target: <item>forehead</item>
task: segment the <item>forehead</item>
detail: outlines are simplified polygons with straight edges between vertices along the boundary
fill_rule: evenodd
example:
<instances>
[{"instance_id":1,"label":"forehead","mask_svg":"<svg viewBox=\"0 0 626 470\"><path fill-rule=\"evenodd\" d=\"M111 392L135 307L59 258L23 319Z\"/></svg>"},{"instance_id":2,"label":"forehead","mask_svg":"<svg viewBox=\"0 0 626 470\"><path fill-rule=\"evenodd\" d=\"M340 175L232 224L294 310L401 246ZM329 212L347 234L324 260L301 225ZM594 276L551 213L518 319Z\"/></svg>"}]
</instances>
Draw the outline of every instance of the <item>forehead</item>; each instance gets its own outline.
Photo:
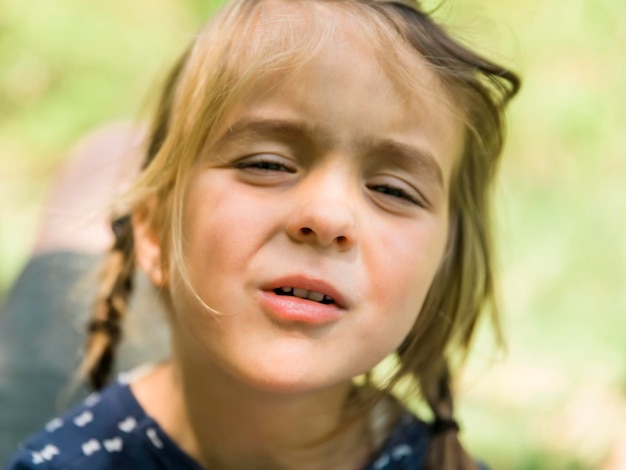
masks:
<instances>
[{"instance_id":1,"label":"forehead","mask_svg":"<svg viewBox=\"0 0 626 470\"><path fill-rule=\"evenodd\" d=\"M347 104L367 108L369 115L386 117L385 123L419 121L430 142L445 146L444 153L461 154L465 127L460 106L455 106L454 95L445 85L434 67L397 32L402 28L368 4L359 2L322 0L272 0L250 1L243 0L209 23L197 39L179 86L175 109L175 122L181 122L181 134L172 134L177 142L185 142L186 163L191 164L220 138L234 122L244 106L250 110L252 102L272 105L287 100L291 106L311 101L312 90L306 90L305 80L315 74L318 83L325 83L315 93L335 106L328 108L337 113ZM379 100L375 102L368 97L372 90L378 91Z\"/></svg>"},{"instance_id":2,"label":"forehead","mask_svg":"<svg viewBox=\"0 0 626 470\"><path fill-rule=\"evenodd\" d=\"M259 73L245 85L246 92L231 108L218 136L241 119L258 119L264 113L280 108L283 113L290 109L319 110L318 122L311 123L321 129L325 124L333 122L328 110L336 117L342 113L348 114L356 108L364 118L362 125L364 135L371 131L365 116L375 116L382 125L395 130L408 126L407 132L419 126L419 146L449 144L446 149L426 149L426 153L460 153L458 146L462 127L457 110L448 91L432 67L421 55L402 40L394 29L366 5L346 2L327 2L313 1L301 2L265 1L255 15L249 38L257 44L273 44L268 50L266 63L271 63L271 58L278 56L286 59L277 70L259 68ZM351 126L351 131L358 130L358 126Z\"/></svg>"},{"instance_id":3,"label":"forehead","mask_svg":"<svg viewBox=\"0 0 626 470\"><path fill-rule=\"evenodd\" d=\"M374 55L391 80L404 92L437 87L440 92L440 99L452 102L443 88L433 66L401 36L400 32L408 22L400 16L386 15L364 2L323 0L267 0L259 2L251 13L250 24L245 28L250 36L241 42L249 53L269 57L275 55L287 57L287 63L296 67L317 54L324 47L326 55L334 50L339 54L344 54L342 60L350 60L349 49L357 45ZM385 8L393 11L389 3ZM255 44L254 49L248 46Z\"/></svg>"}]
</instances>

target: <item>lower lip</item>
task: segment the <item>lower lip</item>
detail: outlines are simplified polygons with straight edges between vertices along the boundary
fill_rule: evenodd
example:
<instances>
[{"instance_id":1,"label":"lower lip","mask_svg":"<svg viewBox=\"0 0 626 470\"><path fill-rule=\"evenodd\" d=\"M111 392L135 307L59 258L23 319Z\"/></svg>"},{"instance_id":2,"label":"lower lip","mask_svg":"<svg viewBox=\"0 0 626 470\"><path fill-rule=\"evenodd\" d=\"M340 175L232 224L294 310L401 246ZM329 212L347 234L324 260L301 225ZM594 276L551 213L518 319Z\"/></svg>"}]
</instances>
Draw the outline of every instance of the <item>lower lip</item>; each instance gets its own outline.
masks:
<instances>
[{"instance_id":1,"label":"lower lip","mask_svg":"<svg viewBox=\"0 0 626 470\"><path fill-rule=\"evenodd\" d=\"M291 323L301 323L311 325L326 325L338 321L343 315L345 311L334 304L324 304L309 300L303 299L293 296L286 296L278 295L271 291L262 291L260 294L260 302L263 309L271 318L280 322Z\"/></svg>"}]
</instances>

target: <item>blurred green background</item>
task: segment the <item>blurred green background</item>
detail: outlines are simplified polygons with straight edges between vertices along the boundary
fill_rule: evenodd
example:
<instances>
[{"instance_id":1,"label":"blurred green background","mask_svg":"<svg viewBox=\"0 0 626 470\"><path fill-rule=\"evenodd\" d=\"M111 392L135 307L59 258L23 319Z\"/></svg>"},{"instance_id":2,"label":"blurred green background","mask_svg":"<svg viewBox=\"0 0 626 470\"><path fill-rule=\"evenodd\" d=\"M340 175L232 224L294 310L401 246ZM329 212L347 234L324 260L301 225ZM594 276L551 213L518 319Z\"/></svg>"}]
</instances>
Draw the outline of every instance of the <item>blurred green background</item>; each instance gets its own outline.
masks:
<instances>
[{"instance_id":1,"label":"blurred green background","mask_svg":"<svg viewBox=\"0 0 626 470\"><path fill-rule=\"evenodd\" d=\"M626 160L626 67L624 63L626 3L622 0L525 0L449 0L437 15L461 37L522 72L525 87L511 109L511 130L497 195L503 316L509 350L501 355L483 341L472 361L462 385L464 397L461 408L467 444L496 469L624 469L626 461L614 467L609 456L626 447ZM74 143L101 124L136 117L171 62L185 46L214 5L203 0L39 0L32 2L4 0L0 3L0 299L21 268L31 248L43 199L55 170Z\"/></svg>"}]
</instances>

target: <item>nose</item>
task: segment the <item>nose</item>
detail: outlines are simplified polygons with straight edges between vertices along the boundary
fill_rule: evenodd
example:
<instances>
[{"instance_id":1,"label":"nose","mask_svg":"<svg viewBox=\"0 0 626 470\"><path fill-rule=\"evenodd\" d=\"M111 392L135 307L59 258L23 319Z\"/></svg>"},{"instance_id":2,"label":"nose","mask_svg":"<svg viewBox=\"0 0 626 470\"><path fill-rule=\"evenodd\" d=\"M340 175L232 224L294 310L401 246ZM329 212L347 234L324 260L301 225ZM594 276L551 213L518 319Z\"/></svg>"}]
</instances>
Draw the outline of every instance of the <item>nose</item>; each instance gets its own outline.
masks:
<instances>
[{"instance_id":1,"label":"nose","mask_svg":"<svg viewBox=\"0 0 626 470\"><path fill-rule=\"evenodd\" d=\"M343 251L351 248L356 244L355 194L348 181L340 175L331 173L319 174L298 185L297 193L293 195L295 201L287 226L287 232L291 239L300 243L309 243L324 247L330 247L334 246Z\"/></svg>"}]
</instances>

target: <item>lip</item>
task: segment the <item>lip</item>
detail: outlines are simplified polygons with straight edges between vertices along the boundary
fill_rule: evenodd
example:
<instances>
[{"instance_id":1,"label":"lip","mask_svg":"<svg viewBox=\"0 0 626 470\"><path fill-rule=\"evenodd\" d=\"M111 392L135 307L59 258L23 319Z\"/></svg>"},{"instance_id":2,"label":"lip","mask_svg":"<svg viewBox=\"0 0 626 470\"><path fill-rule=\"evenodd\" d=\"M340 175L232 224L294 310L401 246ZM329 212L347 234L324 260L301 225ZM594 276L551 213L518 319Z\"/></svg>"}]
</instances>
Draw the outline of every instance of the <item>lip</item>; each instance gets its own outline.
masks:
<instances>
[{"instance_id":1,"label":"lip","mask_svg":"<svg viewBox=\"0 0 626 470\"><path fill-rule=\"evenodd\" d=\"M272 281L261 288L265 291L271 291L285 286L289 287L305 289L311 291L316 291L333 298L335 306L341 309L347 309L347 302L344 296L335 288L327 282L323 280L300 275L295 275L293 276L286 276Z\"/></svg>"},{"instance_id":2,"label":"lip","mask_svg":"<svg viewBox=\"0 0 626 470\"><path fill-rule=\"evenodd\" d=\"M303 276L287 276L272 281L262 287L259 293L259 300L264 311L273 319L282 323L302 323L312 325L324 325L338 321L346 313L347 303L344 296L336 289L325 281ZM292 296L275 295L274 290L285 286L319 292L333 298L334 304L324 304L313 301Z\"/></svg>"}]
</instances>

